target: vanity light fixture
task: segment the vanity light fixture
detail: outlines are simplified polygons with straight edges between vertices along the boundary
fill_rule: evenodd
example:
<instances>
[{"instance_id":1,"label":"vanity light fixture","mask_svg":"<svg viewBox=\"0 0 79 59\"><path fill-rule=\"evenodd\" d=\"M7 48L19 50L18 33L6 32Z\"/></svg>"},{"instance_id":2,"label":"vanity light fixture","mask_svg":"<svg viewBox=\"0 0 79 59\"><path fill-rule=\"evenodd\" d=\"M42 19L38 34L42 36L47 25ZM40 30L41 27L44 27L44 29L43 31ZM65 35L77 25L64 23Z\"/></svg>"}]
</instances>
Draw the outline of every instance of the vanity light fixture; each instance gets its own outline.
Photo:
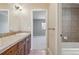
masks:
<instances>
[{"instance_id":1,"label":"vanity light fixture","mask_svg":"<svg viewBox=\"0 0 79 59\"><path fill-rule=\"evenodd\" d=\"M22 7L20 5L16 5L14 6L16 10L22 11Z\"/></svg>"},{"instance_id":2,"label":"vanity light fixture","mask_svg":"<svg viewBox=\"0 0 79 59\"><path fill-rule=\"evenodd\" d=\"M14 13L20 15L24 15L26 12L24 8L23 9L23 5L17 4L15 4L13 5Z\"/></svg>"}]
</instances>

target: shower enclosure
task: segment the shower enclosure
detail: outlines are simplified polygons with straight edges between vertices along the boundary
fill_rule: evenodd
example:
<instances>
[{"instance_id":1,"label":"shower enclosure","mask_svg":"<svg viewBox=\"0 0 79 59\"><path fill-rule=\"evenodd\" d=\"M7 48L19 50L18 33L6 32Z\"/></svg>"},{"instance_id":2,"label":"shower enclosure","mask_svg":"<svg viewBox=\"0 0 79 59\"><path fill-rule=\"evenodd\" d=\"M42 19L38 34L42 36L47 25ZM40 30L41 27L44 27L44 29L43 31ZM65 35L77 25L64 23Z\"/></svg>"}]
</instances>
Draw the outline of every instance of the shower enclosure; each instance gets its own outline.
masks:
<instances>
[{"instance_id":1,"label":"shower enclosure","mask_svg":"<svg viewBox=\"0 0 79 59\"><path fill-rule=\"evenodd\" d=\"M78 4L65 3L61 4L62 6L62 54L72 54L70 55L74 54L72 55L79 54L79 4Z\"/></svg>"}]
</instances>

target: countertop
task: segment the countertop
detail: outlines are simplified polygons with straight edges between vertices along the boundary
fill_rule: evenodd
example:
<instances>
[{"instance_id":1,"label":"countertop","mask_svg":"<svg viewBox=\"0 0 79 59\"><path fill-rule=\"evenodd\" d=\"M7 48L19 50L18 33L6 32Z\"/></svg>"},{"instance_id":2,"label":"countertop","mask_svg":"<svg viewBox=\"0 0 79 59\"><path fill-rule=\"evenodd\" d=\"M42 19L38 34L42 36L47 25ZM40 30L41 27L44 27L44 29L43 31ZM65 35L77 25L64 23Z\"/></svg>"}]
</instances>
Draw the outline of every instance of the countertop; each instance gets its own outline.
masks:
<instances>
[{"instance_id":1,"label":"countertop","mask_svg":"<svg viewBox=\"0 0 79 59\"><path fill-rule=\"evenodd\" d=\"M22 38L28 37L26 36L30 35L30 33L18 33L14 35L13 35L0 38L0 53L4 52L6 50L14 45L22 40L24 39Z\"/></svg>"}]
</instances>

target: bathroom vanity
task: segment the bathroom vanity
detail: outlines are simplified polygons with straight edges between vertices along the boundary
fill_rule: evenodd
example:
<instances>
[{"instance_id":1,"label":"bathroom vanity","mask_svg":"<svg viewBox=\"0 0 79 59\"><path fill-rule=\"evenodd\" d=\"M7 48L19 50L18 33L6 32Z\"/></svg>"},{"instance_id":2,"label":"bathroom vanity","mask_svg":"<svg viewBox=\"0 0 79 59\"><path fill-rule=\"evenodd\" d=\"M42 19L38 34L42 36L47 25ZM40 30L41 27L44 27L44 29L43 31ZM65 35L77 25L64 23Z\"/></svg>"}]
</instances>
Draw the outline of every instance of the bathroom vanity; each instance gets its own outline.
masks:
<instances>
[{"instance_id":1,"label":"bathroom vanity","mask_svg":"<svg viewBox=\"0 0 79 59\"><path fill-rule=\"evenodd\" d=\"M31 45L31 37L30 33L20 33L6 37L1 38L0 41L1 39L0 48L0 54L3 55L28 55L30 51Z\"/></svg>"}]
</instances>

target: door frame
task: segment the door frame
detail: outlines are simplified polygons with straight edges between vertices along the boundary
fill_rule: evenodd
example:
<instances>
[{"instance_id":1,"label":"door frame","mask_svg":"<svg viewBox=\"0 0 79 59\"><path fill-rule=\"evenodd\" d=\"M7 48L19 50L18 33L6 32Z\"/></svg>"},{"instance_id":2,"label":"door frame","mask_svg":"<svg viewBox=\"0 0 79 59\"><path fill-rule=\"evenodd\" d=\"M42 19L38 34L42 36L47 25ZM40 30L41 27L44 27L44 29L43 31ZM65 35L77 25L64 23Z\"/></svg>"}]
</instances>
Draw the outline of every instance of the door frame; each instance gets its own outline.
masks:
<instances>
[{"instance_id":1,"label":"door frame","mask_svg":"<svg viewBox=\"0 0 79 59\"><path fill-rule=\"evenodd\" d=\"M8 13L8 28L10 32L10 23L9 18L10 14L9 16L9 10L7 9L0 9L0 11L7 11Z\"/></svg>"},{"instance_id":2,"label":"door frame","mask_svg":"<svg viewBox=\"0 0 79 59\"><path fill-rule=\"evenodd\" d=\"M46 11L46 30L47 28L48 20L47 22L48 18L48 10L46 9L41 9L37 8L39 9L32 9L31 12L31 41L33 38L33 11ZM46 51L47 49L47 44L48 46L47 41L47 29L45 33L46 35ZM31 43L32 44L32 40ZM32 45L30 46L32 47ZM32 50L32 48L30 49Z\"/></svg>"},{"instance_id":3,"label":"door frame","mask_svg":"<svg viewBox=\"0 0 79 59\"><path fill-rule=\"evenodd\" d=\"M62 36L61 38L62 32L62 3L58 3L58 12L57 10L58 15L57 13L58 16L57 19L58 17L57 22L57 54L60 55L62 54Z\"/></svg>"}]
</instances>

